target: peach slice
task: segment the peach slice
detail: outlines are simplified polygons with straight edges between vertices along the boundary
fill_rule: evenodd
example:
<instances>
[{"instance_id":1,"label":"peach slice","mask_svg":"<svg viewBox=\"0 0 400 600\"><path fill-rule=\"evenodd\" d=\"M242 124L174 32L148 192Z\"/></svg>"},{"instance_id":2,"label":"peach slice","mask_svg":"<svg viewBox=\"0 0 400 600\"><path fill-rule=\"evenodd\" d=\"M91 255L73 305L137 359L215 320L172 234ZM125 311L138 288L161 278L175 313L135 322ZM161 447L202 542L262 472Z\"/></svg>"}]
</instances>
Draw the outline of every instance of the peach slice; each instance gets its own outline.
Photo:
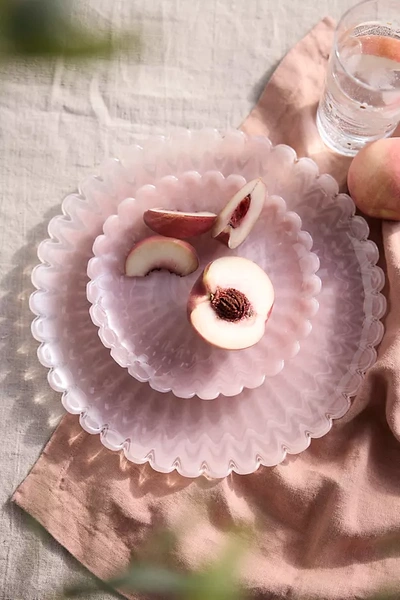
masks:
<instances>
[{"instance_id":1,"label":"peach slice","mask_svg":"<svg viewBox=\"0 0 400 600\"><path fill-rule=\"evenodd\" d=\"M189 319L194 329L204 340L213 345L223 349L236 350L247 348L256 344L264 336L265 326L274 304L274 291L272 283L266 273L255 263L247 259L239 257L223 257L209 263L196 282L190 293L187 307Z\"/></svg>"},{"instance_id":2,"label":"peach slice","mask_svg":"<svg viewBox=\"0 0 400 600\"><path fill-rule=\"evenodd\" d=\"M249 182L235 194L218 215L212 230L212 236L220 241L232 249L237 248L246 238L255 224L262 211L264 205L267 189L265 183L260 179L256 179Z\"/></svg>"},{"instance_id":3,"label":"peach slice","mask_svg":"<svg viewBox=\"0 0 400 600\"><path fill-rule=\"evenodd\" d=\"M146 225L155 232L162 235L182 239L188 238L200 235L210 230L215 222L216 214L211 212L184 212L176 210L171 210L160 208L152 208L145 212L143 218Z\"/></svg>"},{"instance_id":4,"label":"peach slice","mask_svg":"<svg viewBox=\"0 0 400 600\"><path fill-rule=\"evenodd\" d=\"M177 239L160 236L152 236L137 243L129 253L125 263L125 274L130 277L142 277L148 275L151 271L164 269L181 276L185 276L195 271L199 267L199 262L197 254L194 248L188 243Z\"/></svg>"}]
</instances>

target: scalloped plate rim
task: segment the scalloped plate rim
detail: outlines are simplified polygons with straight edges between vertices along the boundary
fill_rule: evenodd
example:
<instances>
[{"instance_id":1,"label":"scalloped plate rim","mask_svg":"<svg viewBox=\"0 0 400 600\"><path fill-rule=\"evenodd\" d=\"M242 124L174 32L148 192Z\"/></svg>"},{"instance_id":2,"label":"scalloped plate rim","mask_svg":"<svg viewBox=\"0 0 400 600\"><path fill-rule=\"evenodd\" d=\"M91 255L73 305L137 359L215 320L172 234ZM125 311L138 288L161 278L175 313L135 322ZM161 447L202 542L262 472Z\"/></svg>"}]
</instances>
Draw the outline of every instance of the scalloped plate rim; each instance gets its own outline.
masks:
<instances>
[{"instance_id":1,"label":"scalloped plate rim","mask_svg":"<svg viewBox=\"0 0 400 600\"><path fill-rule=\"evenodd\" d=\"M333 421L344 416L351 405L351 399L355 396L359 389L368 368L360 371L360 379L357 390L349 395L341 393L345 401L342 408L333 415L325 414L327 429L322 433L309 431L305 433L304 447L292 452L282 444L280 459L273 464L263 461L261 456L253 457L253 466L244 472L237 468L233 460L229 462L229 466L224 474L213 473L206 463L202 463L202 467L197 473L185 471L180 464L175 461L168 470L154 459L155 451L151 451L141 458L137 458L140 464L148 463L156 471L163 473L170 473L174 471L187 478L195 478L202 476L218 479L225 478L233 472L239 474L250 474L258 470L260 466L276 466L282 463L288 455L297 455L307 449L312 440L328 434L332 427ZM29 304L31 310L35 315L31 325L33 337L40 343L37 350L39 362L48 370L48 380L50 387L56 391L60 391L54 384L52 378L55 368L48 368L40 358L40 349L49 341L41 338L37 330L37 324L44 315L34 313L32 306L35 296L42 288L37 286L34 280L34 273L40 265L51 266L47 261L39 258L39 262L32 271L32 284L37 289L30 295ZM293 157L293 162L306 161L313 165L316 179L325 178L335 185L336 191L331 197L334 198L339 195L339 187L334 177L329 174L319 172L317 164L309 157L297 157L295 150L288 145L284 144L273 145L267 136L260 135L249 136L237 130L232 130L242 135L246 139L250 137L257 138L264 138L270 150L281 148L290 152ZM382 319L387 309L387 302L385 296L381 293L386 279L383 270L378 266L376 261L370 264L375 272L379 273L379 282L375 288L376 295L380 296L381 308L378 320ZM51 232L51 224L61 217L67 221L72 218L65 206L67 199L73 194L68 194L61 203L61 214L57 215L50 220L47 228L49 237L41 242L39 247L57 239ZM64 407L71 414L79 414L81 426L87 410L78 411L74 413L68 409L66 400L72 388L68 387L61 392L61 400ZM221 133L215 129L185 130L190 136L198 131L212 131L222 139L230 132ZM114 451L123 451L125 456L129 461L133 462L131 458L127 456L126 439ZM384 326L382 322L380 339L371 347L375 352L384 335ZM87 432L94 435L108 429L107 424L103 424L97 431ZM359 240L374 246L379 257L379 250L375 243L369 239ZM143 150L144 146L134 142L129 148ZM118 158L107 158L100 166L111 160L122 164L122 160ZM81 190L82 182L78 187L77 195L86 200ZM165 141L171 138L167 135L157 137ZM349 198L355 209L354 202L348 194L341 194ZM369 231L368 224L362 216L356 216L364 221ZM102 181L101 177L97 175L91 175L94 177ZM350 219L354 219L354 214ZM102 436L100 437L103 444Z\"/></svg>"}]
</instances>

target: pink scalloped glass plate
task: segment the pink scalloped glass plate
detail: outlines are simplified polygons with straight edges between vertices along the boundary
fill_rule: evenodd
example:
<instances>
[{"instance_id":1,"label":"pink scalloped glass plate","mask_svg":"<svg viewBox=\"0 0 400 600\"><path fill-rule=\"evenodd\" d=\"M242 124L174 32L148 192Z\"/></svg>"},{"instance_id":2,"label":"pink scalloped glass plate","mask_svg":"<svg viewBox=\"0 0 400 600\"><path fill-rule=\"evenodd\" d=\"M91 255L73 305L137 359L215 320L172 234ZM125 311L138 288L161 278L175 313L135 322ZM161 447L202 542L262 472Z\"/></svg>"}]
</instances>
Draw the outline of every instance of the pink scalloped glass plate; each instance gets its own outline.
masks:
<instances>
[{"instance_id":1,"label":"pink scalloped glass plate","mask_svg":"<svg viewBox=\"0 0 400 600\"><path fill-rule=\"evenodd\" d=\"M31 309L37 316L32 325L33 336L41 342L38 352L39 360L50 369L48 379L51 386L62 393L63 404L69 412L79 414L82 427L90 433L99 433L102 443L113 450L123 450L127 458L137 463L149 462L157 471L168 472L177 469L183 476L194 477L204 474L213 477L224 477L232 471L243 474L254 472L261 465L277 465L288 453L299 453L309 445L311 438L324 436L332 426L332 420L345 414L364 377L365 372L376 360L375 347L384 335L381 320L387 303L380 292L384 283L384 274L377 265L378 253L376 245L368 239L369 231L365 220L355 215L355 207L349 196L338 193L338 186L330 176L320 175L314 162L306 158L297 160L295 152L287 146L274 146L264 137L249 137L235 130L222 136L215 130L181 131L169 137L151 139L128 150L120 160L110 160L103 165L99 177L91 177L81 185L79 193L68 196L63 203L63 215L53 218L49 225L50 239L41 243L38 253L42 264L35 268L31 278L37 290L31 297ZM171 174L178 176L189 169L204 173L216 166L226 176L235 172L248 180L262 176L271 193L285 198L289 209L297 212L313 238L313 250L319 256L322 290L318 298L320 307L313 321L313 328L297 356L275 377L267 379L262 386L231 398L220 396L212 402L197 399L178 399L172 393L161 394L133 378L110 357L109 350L104 347L89 316L89 303L86 297L87 265L95 238L101 234L104 222L125 198L133 196L138 188Z\"/></svg>"},{"instance_id":2,"label":"pink scalloped glass plate","mask_svg":"<svg viewBox=\"0 0 400 600\"><path fill-rule=\"evenodd\" d=\"M248 238L235 250L230 250L207 233L191 240L200 260L200 268L189 276L181 277L165 272L154 272L145 278L127 278L124 274L125 259L134 244L153 234L143 222L143 214L148 208L161 207L195 212L205 210L218 213L235 193L247 182L241 175L230 175L225 178L219 171L209 171L201 176L198 172L186 172L179 177L166 176L154 185L147 185L137 190L135 197L124 200L118 207L118 213L108 218L103 227L104 234L96 238L93 248L95 257L89 261L88 275L91 280L87 289L89 299L93 304L90 311L93 322L98 326L101 339L115 360L140 382L148 382L154 390L165 393L171 391L178 397L189 398L195 395L203 399L215 399L218 395L233 396L242 392L243 388L255 388L282 370L286 361L298 353L301 343L311 332L311 319L319 307L315 297L320 291L321 281L315 274L319 267L318 257L311 252L312 240L309 234L301 230L301 218L295 213L287 210L284 200L277 196L268 196L259 219ZM274 286L275 304L261 341L251 348L232 352L213 347L202 340L194 331L187 318L187 301L190 291L203 268L210 262L224 256L242 256L255 262L267 272Z\"/></svg>"}]
</instances>

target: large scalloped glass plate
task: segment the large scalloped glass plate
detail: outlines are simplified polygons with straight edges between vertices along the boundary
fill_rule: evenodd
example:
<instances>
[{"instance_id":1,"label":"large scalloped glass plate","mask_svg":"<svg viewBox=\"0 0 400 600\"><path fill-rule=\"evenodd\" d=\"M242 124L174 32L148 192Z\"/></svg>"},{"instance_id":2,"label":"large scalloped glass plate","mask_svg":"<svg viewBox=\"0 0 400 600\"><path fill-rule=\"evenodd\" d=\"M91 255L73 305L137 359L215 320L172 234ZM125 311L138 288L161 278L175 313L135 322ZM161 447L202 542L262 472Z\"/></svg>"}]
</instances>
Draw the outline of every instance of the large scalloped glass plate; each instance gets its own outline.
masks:
<instances>
[{"instance_id":1,"label":"large scalloped glass plate","mask_svg":"<svg viewBox=\"0 0 400 600\"><path fill-rule=\"evenodd\" d=\"M345 414L367 370L376 360L375 347L384 335L381 320L387 304L380 292L384 283L384 274L377 265L378 253L376 245L368 239L369 231L364 219L355 215L355 207L349 196L338 193L338 185L329 175L319 175L315 162L306 158L298 160L294 151L285 145L273 147L266 137L248 137L237 130L223 135L213 130L179 131L176 135L151 139L128 150L120 160L109 160L102 166L99 177L92 177L83 182L78 193L68 196L63 203L63 215L53 218L49 225L50 239L41 243L38 252L41 263L33 272L32 279L37 290L31 297L31 309L37 316L32 325L33 336L41 343L38 351L39 361L49 369L48 379L51 386L62 393L62 403L69 412L79 414L82 427L90 433L99 433L102 443L113 450L123 450L127 458L137 463L149 462L157 471L168 472L177 469L183 476L194 477L203 474L213 477L224 477L232 471L243 474L254 472L260 464L272 466L282 461L287 453L299 453L309 446L311 438L324 436L332 426L332 420ZM198 399L181 399L154 391L147 384L137 382L111 359L108 349L103 346L89 315L89 303L86 297L87 267L95 238L101 233L105 219L114 213L122 200L135 194L137 188L171 174L176 175L190 169L203 173L216 165L224 175L240 174L248 180L260 176L266 181L270 193L283 196L290 210L296 211L313 238L313 250L319 256L322 291L319 296L320 309L313 321L313 328L297 356L286 364L284 370L255 390L246 390L232 399L220 396L212 402Z\"/></svg>"},{"instance_id":2,"label":"large scalloped glass plate","mask_svg":"<svg viewBox=\"0 0 400 600\"><path fill-rule=\"evenodd\" d=\"M93 304L90 311L93 322L99 327L99 335L104 345L111 349L112 358L140 382L148 382L155 391L172 393L182 398L190 398L195 395L203 399L215 399L218 395L233 396L241 393L244 387L252 389L261 386L266 377L273 377L284 368L284 363L299 352L301 343L312 330L311 320L318 310L317 296L321 287L320 279L315 274L319 267L319 259L311 252L312 240L310 234L301 229L302 223L298 214L287 210L286 203L278 196L267 196L262 213L247 239L233 251L211 237L210 232L191 240L200 260L199 270L183 278L164 271L153 272L144 278L125 277L125 258L135 243L153 234L143 222L143 214L148 208L160 206L167 208L198 212L205 209L218 213L235 193L245 185L246 180L238 175L225 176L214 170L201 175L197 172L186 172L178 177L166 176L154 185L147 185L138 189L134 198L127 198L118 206L118 213L105 220L103 234L96 239L93 247L94 257L89 262L87 296ZM262 339L253 347L238 351L229 351L211 346L196 334L187 317L187 303L190 292L203 268L210 262L224 256L240 256L254 261L269 275L275 290L275 302Z\"/></svg>"}]
</instances>

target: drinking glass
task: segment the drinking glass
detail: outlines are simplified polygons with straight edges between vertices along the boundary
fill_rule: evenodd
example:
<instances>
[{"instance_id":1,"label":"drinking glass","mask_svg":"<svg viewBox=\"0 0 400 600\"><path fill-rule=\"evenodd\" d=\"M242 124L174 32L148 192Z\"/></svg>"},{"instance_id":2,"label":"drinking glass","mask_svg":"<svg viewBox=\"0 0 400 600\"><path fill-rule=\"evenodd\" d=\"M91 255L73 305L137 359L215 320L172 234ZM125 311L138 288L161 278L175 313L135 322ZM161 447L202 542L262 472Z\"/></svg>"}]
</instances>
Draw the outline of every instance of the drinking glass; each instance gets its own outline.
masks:
<instances>
[{"instance_id":1,"label":"drinking glass","mask_svg":"<svg viewBox=\"0 0 400 600\"><path fill-rule=\"evenodd\" d=\"M326 145L335 151L343 155L353 156L368 143L392 134L400 120L400 0L368 0L358 4L345 13L339 23L335 32L334 43L329 62L324 93L319 105L317 115L317 124L320 135Z\"/></svg>"}]
</instances>

